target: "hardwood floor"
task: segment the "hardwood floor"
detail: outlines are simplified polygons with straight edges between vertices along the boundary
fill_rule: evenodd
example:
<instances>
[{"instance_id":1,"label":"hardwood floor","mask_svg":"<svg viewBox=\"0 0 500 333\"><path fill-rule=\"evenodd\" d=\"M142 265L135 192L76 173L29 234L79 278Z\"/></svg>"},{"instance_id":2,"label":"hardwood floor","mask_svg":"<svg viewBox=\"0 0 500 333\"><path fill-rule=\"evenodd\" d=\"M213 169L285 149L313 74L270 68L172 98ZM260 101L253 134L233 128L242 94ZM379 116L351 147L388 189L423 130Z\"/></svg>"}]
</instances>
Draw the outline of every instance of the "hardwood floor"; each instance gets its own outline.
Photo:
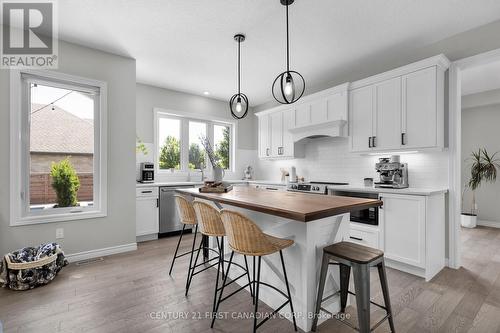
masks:
<instances>
[{"instance_id":1,"label":"hardwood floor","mask_svg":"<svg viewBox=\"0 0 500 333\"><path fill-rule=\"evenodd\" d=\"M251 332L253 322L249 319L233 319L217 320L214 330L210 330L210 319L204 315L211 310L215 270L210 270L194 277L189 297L184 297L184 286L188 259L182 258L176 263L172 277L168 276L168 269L177 238L169 238L140 244L138 251L106 257L103 261L82 265L70 264L50 285L24 292L18 292L0 289L0 316L5 332L226 332ZM500 332L500 229L479 227L472 230L463 230L463 267L459 270L445 269L429 283L420 278L388 268L388 279L397 332ZM249 312L253 310L249 293L240 293L221 305L221 311ZM267 322L258 332L293 332L293 326L288 320L276 318ZM354 332L349 327L330 319L318 328L318 332ZM373 270L372 275L372 297L375 301L383 303L378 277ZM372 319L374 323L383 316L383 311L372 307ZM347 311L352 317L348 320L355 321L355 306L350 306ZM388 326L385 322L375 332L389 332ZM188 318L174 318L174 314L186 312ZM186 251L190 243L185 241L183 246ZM262 311L270 311L266 306L262 306Z\"/></svg>"}]
</instances>

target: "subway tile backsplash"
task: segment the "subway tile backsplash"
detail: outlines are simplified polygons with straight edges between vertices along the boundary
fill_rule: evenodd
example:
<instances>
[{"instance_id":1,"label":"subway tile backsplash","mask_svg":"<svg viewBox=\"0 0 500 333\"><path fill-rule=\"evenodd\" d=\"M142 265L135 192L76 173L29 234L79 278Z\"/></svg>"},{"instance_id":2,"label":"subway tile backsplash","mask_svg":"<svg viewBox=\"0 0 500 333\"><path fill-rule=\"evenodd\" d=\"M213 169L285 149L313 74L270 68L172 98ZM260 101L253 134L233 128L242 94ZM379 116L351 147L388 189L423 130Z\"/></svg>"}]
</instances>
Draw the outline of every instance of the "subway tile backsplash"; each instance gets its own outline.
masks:
<instances>
[{"instance_id":1,"label":"subway tile backsplash","mask_svg":"<svg viewBox=\"0 0 500 333\"><path fill-rule=\"evenodd\" d=\"M348 152L348 138L321 138L319 139L312 139L306 143L305 152L305 158L289 160L266 161L262 160L256 160L256 179L279 180L281 176L280 168L288 169L292 166L297 167L297 175L305 177L306 181L327 181L348 182L353 185L362 185L364 177L371 177L377 180L378 176L374 168L378 158L388 155L372 156L365 156ZM423 152L408 154L401 154L401 162L408 162L410 187L429 188L448 188L448 151L442 152Z\"/></svg>"}]
</instances>

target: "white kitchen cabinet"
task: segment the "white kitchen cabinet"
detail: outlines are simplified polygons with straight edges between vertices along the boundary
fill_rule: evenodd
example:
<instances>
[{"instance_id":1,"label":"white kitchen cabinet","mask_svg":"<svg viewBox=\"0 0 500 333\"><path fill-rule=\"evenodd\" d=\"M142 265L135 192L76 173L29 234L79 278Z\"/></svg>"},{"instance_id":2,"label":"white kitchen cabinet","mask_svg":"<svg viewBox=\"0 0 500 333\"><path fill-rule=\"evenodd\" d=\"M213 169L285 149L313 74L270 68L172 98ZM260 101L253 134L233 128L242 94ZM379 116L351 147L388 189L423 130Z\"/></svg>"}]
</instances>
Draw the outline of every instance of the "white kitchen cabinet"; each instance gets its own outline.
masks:
<instances>
[{"instance_id":1,"label":"white kitchen cabinet","mask_svg":"<svg viewBox=\"0 0 500 333\"><path fill-rule=\"evenodd\" d=\"M350 129L351 151L356 152L368 151L371 147L371 138L373 135L373 112L374 108L373 99L373 86L367 86L350 91Z\"/></svg>"},{"instance_id":2,"label":"white kitchen cabinet","mask_svg":"<svg viewBox=\"0 0 500 333\"><path fill-rule=\"evenodd\" d=\"M444 73L450 62L444 56L440 55L356 82L351 84L349 109L350 119L350 152L364 152L425 149L442 149L444 144Z\"/></svg>"},{"instance_id":3,"label":"white kitchen cabinet","mask_svg":"<svg viewBox=\"0 0 500 333\"><path fill-rule=\"evenodd\" d=\"M258 134L259 154L259 158L268 158L271 156L270 127L270 114L266 114L258 117Z\"/></svg>"},{"instance_id":4,"label":"white kitchen cabinet","mask_svg":"<svg viewBox=\"0 0 500 333\"><path fill-rule=\"evenodd\" d=\"M319 135L342 136L347 136L346 130L344 134L343 128L347 122L348 114L348 84L344 84L302 98L300 102L290 105L284 105L273 109L260 112L255 114L258 118L258 124L259 158L266 159L298 158L303 157L303 143L295 143L305 137ZM294 133L298 128L302 137L296 137L294 140Z\"/></svg>"},{"instance_id":5,"label":"white kitchen cabinet","mask_svg":"<svg viewBox=\"0 0 500 333\"><path fill-rule=\"evenodd\" d=\"M270 129L271 143L271 157L276 157L281 155L283 151L283 136L284 132L283 117L283 111L272 113L269 115L270 119L270 125L271 131Z\"/></svg>"},{"instance_id":6,"label":"white kitchen cabinet","mask_svg":"<svg viewBox=\"0 0 500 333\"><path fill-rule=\"evenodd\" d=\"M375 102L373 130L372 147L374 149L396 149L400 147L401 141L401 78L397 76L396 78L384 81L373 86Z\"/></svg>"},{"instance_id":7,"label":"white kitchen cabinet","mask_svg":"<svg viewBox=\"0 0 500 333\"><path fill-rule=\"evenodd\" d=\"M383 205L379 210L379 227L381 231L380 243L386 259L388 266L424 277L428 281L440 271L445 265L445 215L444 194L425 196L390 194L381 194L379 198L383 201Z\"/></svg>"},{"instance_id":8,"label":"white kitchen cabinet","mask_svg":"<svg viewBox=\"0 0 500 333\"><path fill-rule=\"evenodd\" d=\"M442 135L438 136L438 129L443 126L443 115L440 110L444 108L443 99L438 92L438 85L442 91L443 83L443 76L439 74L436 67L431 67L426 69L422 70L403 76L402 81L402 89L405 95L402 111L402 124L403 146L410 149L419 148L434 147L442 144Z\"/></svg>"},{"instance_id":9,"label":"white kitchen cabinet","mask_svg":"<svg viewBox=\"0 0 500 333\"><path fill-rule=\"evenodd\" d=\"M157 235L159 231L159 219L158 196L158 187L152 187L145 187L137 188L136 193L136 236Z\"/></svg>"},{"instance_id":10,"label":"white kitchen cabinet","mask_svg":"<svg viewBox=\"0 0 500 333\"><path fill-rule=\"evenodd\" d=\"M384 204L381 208L384 228L384 250L386 258L391 259L418 267L425 267L425 202L426 198L424 196L396 195L387 194L382 196Z\"/></svg>"}]
</instances>

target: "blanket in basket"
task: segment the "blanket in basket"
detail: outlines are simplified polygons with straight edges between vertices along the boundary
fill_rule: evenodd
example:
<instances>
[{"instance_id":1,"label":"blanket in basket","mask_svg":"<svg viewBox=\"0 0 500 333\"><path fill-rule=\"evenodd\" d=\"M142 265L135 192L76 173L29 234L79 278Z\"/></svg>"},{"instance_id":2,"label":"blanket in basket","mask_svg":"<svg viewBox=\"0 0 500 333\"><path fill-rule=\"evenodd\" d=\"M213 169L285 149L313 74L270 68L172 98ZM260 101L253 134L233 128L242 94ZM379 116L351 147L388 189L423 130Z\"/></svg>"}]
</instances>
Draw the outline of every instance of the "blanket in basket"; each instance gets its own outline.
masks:
<instances>
[{"instance_id":1,"label":"blanket in basket","mask_svg":"<svg viewBox=\"0 0 500 333\"><path fill-rule=\"evenodd\" d=\"M0 286L9 288L15 290L25 290L34 288L38 286L46 284L53 280L59 271L68 264L63 252L57 243L42 244L38 247L26 247L8 254L4 256L0 263Z\"/></svg>"}]
</instances>

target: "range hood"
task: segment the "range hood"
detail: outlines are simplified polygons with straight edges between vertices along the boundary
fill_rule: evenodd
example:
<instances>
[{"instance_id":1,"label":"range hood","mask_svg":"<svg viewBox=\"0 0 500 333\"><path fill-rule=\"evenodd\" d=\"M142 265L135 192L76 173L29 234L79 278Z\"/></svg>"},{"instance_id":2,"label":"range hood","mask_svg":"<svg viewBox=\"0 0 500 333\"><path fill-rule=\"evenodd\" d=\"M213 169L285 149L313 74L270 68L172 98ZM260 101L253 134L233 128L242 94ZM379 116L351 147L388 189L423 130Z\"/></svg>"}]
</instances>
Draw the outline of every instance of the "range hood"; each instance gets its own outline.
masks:
<instances>
[{"instance_id":1,"label":"range hood","mask_svg":"<svg viewBox=\"0 0 500 333\"><path fill-rule=\"evenodd\" d=\"M320 123L297 127L290 129L289 130L292 135L293 141L296 142L300 141L304 139L310 139L326 137L346 137L348 133L347 132L347 121L343 120L333 120Z\"/></svg>"}]
</instances>

